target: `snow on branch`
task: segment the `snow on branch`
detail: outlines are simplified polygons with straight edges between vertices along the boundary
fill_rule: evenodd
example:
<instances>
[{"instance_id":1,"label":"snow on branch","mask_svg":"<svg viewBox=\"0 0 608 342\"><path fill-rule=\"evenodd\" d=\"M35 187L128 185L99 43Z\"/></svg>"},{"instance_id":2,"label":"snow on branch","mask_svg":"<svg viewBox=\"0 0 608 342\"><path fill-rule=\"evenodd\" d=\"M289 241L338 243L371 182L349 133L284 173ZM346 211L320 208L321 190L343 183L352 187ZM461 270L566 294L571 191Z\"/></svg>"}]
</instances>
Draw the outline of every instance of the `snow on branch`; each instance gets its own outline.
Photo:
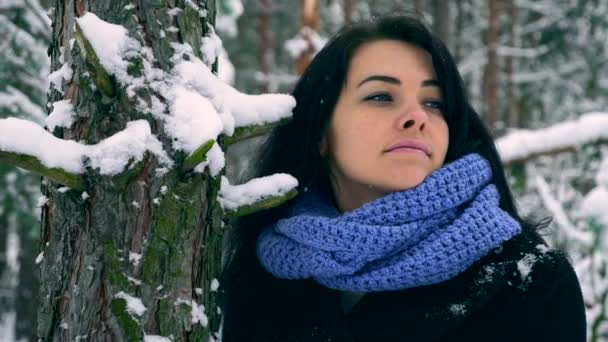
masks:
<instances>
[{"instance_id":1,"label":"snow on branch","mask_svg":"<svg viewBox=\"0 0 608 342\"><path fill-rule=\"evenodd\" d=\"M552 194L546 181L541 176L535 176L535 183L542 201L546 209L550 211L561 229L560 231L564 233L570 241L577 241L584 246L588 247L592 246L594 238L592 233L587 231L583 231L575 226L569 219L563 208L557 199Z\"/></svg>"},{"instance_id":2,"label":"snow on branch","mask_svg":"<svg viewBox=\"0 0 608 342\"><path fill-rule=\"evenodd\" d=\"M182 165L182 173L188 172L194 169L198 165L203 162L207 161L207 155L208 151L212 148L215 143L215 140L209 140L206 142L189 155L184 161Z\"/></svg>"},{"instance_id":3,"label":"snow on branch","mask_svg":"<svg viewBox=\"0 0 608 342\"><path fill-rule=\"evenodd\" d=\"M186 152L188 156L180 170L203 172L208 165L212 177L218 175L224 167L225 162L224 153L219 145L210 143L219 139L225 147L237 141L266 133L270 129L288 120L295 105L295 98L284 94L272 94L250 95L242 93L221 81L195 53L189 44L170 43L175 53L171 59L174 66L169 72L155 67L153 54L149 48L141 46L138 41L128 36L128 31L125 27L105 22L90 12L77 19L81 47L92 74L97 71L101 78L96 81L98 88L107 87L106 95L111 96L118 90L108 88L113 85L109 75L113 75L121 86L125 86L128 97L137 96L135 90L139 88L147 88L152 95L150 99L137 98L138 110L150 114L163 123L163 129L172 140L173 149ZM220 38L212 36L202 40L202 49L207 59L216 57L215 53L221 46ZM133 76L128 71L134 68L142 69ZM202 160L196 167L192 163Z\"/></svg>"},{"instance_id":4,"label":"snow on branch","mask_svg":"<svg viewBox=\"0 0 608 342\"><path fill-rule=\"evenodd\" d=\"M296 101L292 96L283 94L272 94L250 95L242 93L218 79L202 61L184 61L175 67L175 75L181 82L194 88L202 95L211 99L218 112L232 116L233 126L224 119L224 134L232 135L234 128L271 123L290 117Z\"/></svg>"},{"instance_id":5,"label":"snow on branch","mask_svg":"<svg viewBox=\"0 0 608 342\"><path fill-rule=\"evenodd\" d=\"M0 161L11 163L48 178L56 182L81 190L83 186L81 175L85 172L85 165L97 170L103 175L116 175L124 171L125 167L131 163L143 160L144 153L148 151L157 156L162 164L171 165L171 161L162 148L161 143L152 135L148 121L142 120L129 122L124 130L119 132L95 145L84 145L73 141L60 139L54 136L35 123L28 121L14 118L0 119Z\"/></svg>"},{"instance_id":6,"label":"snow on branch","mask_svg":"<svg viewBox=\"0 0 608 342\"><path fill-rule=\"evenodd\" d=\"M46 113L42 110L40 106L34 103L20 90L9 85L3 92L0 92L0 103L11 111L19 113L22 117L27 116L36 121L41 122L47 117Z\"/></svg>"},{"instance_id":7,"label":"snow on branch","mask_svg":"<svg viewBox=\"0 0 608 342\"><path fill-rule=\"evenodd\" d=\"M240 141L262 135L268 133L278 126L284 125L290 122L292 118L286 118L278 121L266 124L245 126L241 127L237 127L234 132L232 136L224 136L222 140L222 145L228 146Z\"/></svg>"},{"instance_id":8,"label":"snow on branch","mask_svg":"<svg viewBox=\"0 0 608 342\"><path fill-rule=\"evenodd\" d=\"M582 145L590 143L608 143L608 113L595 112L582 115L582 116L576 120L558 124L547 128L536 130L518 130L496 140L497 147L505 165L526 161L541 155L549 155L569 151L574 151Z\"/></svg>"},{"instance_id":9,"label":"snow on branch","mask_svg":"<svg viewBox=\"0 0 608 342\"><path fill-rule=\"evenodd\" d=\"M268 209L278 206L284 203L297 195L297 189L298 181L290 175L286 174L275 174L267 177L256 178L244 184L235 186L231 185L226 177L222 177L220 193L218 200L223 209L225 210L228 216L235 217L244 216L261 210Z\"/></svg>"},{"instance_id":10,"label":"snow on branch","mask_svg":"<svg viewBox=\"0 0 608 342\"><path fill-rule=\"evenodd\" d=\"M112 97L115 95L115 90L109 75L114 75L117 79L123 83L128 82L130 78L127 72L128 63L122 56L134 55L140 48L140 44L135 40L128 36L128 32L124 27L106 22L102 20L93 13L89 12L76 19L76 24L75 37L87 66L97 87L105 96Z\"/></svg>"}]
</instances>

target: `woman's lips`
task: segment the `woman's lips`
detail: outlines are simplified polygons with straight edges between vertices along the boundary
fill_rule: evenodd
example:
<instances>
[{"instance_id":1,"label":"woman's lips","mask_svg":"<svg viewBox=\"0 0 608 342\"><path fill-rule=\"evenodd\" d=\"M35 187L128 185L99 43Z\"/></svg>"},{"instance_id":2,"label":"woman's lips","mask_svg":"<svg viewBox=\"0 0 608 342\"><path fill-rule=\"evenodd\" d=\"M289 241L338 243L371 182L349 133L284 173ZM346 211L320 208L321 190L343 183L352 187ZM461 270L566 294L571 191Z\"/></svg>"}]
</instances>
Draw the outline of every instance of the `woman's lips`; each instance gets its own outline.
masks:
<instances>
[{"instance_id":1,"label":"woman's lips","mask_svg":"<svg viewBox=\"0 0 608 342\"><path fill-rule=\"evenodd\" d=\"M421 150L416 148L404 147L400 147L391 150L388 152L395 153L414 153L421 154L425 156L429 156L425 152Z\"/></svg>"},{"instance_id":2,"label":"woman's lips","mask_svg":"<svg viewBox=\"0 0 608 342\"><path fill-rule=\"evenodd\" d=\"M418 153L423 154L426 156L431 156L431 150L429 145L421 141L413 139L406 139L400 141L388 148L385 152L408 153Z\"/></svg>"}]
</instances>

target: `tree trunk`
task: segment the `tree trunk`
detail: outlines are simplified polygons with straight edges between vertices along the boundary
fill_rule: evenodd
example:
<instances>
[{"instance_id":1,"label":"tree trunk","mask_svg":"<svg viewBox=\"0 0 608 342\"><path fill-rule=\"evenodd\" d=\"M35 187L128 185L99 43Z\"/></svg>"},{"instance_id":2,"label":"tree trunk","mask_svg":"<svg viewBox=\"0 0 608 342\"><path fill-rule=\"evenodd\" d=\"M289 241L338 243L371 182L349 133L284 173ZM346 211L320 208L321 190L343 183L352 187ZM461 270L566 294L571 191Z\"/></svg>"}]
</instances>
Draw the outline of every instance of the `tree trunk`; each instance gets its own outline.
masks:
<instances>
[{"instance_id":1,"label":"tree trunk","mask_svg":"<svg viewBox=\"0 0 608 342\"><path fill-rule=\"evenodd\" d=\"M458 1L456 4L456 15L455 20L456 32L453 38L454 56L457 62L460 62L462 58L462 40L463 42L462 36L463 30L465 26L464 23L464 16L463 1Z\"/></svg>"},{"instance_id":2,"label":"tree trunk","mask_svg":"<svg viewBox=\"0 0 608 342\"><path fill-rule=\"evenodd\" d=\"M505 63L505 71L508 78L507 91L507 102L508 118L509 127L515 128L516 127L520 127L520 123L518 105L518 101L516 97L513 78L514 70L514 60L513 56L507 56ZM517 43L516 34L516 28L518 16L518 10L516 2L509 3L509 41L509 46L516 47Z\"/></svg>"},{"instance_id":3,"label":"tree trunk","mask_svg":"<svg viewBox=\"0 0 608 342\"><path fill-rule=\"evenodd\" d=\"M414 0L414 10L417 15L422 16L424 11L424 1L422 0Z\"/></svg>"},{"instance_id":4,"label":"tree trunk","mask_svg":"<svg viewBox=\"0 0 608 342\"><path fill-rule=\"evenodd\" d=\"M222 212L217 200L220 178L211 178L208 173L180 173L178 169L163 170L159 159L147 153L142 161L133 163L125 173L115 176L103 176L89 169L84 177L85 192L65 189L50 180L43 190L49 200L42 213L42 266L38 334L42 341L142 341L145 335L162 335L176 341L207 341L217 337L220 320L215 279L219 277L221 264ZM194 55L201 58L201 37L209 32L208 25L214 25L215 5L214 0L121 0L103 1L81 0L56 0L53 21L53 40L50 50L53 70L57 70L66 62L74 69L73 77L67 80L65 98L71 101L77 114L76 123L70 128L56 130L64 138L94 144L123 129L128 122L139 119L147 120L152 130L167 151L171 150L171 140L161 128L162 124L159 119L141 109L127 91L118 88L114 97L106 95L100 85L92 86L89 60L83 60L80 44L73 44L75 19L90 11L105 21L125 27L131 38L135 38L153 54L155 67L169 72L173 64L170 59L174 52L171 42L191 45ZM163 101L163 94L155 93L151 88L137 89L137 96L150 104L152 96ZM145 309L138 312L131 301L131 297L140 299ZM129 66L129 73L142 73L142 66L136 63ZM176 160L185 160L184 152L174 151ZM51 102L61 98L61 94L55 90L51 95Z\"/></svg>"},{"instance_id":5,"label":"tree trunk","mask_svg":"<svg viewBox=\"0 0 608 342\"><path fill-rule=\"evenodd\" d=\"M489 19L488 20L488 29L486 34L487 60L484 71L483 86L483 93L485 104L485 111L484 116L486 123L492 132L496 133L499 112L498 95L498 61L497 50L499 34L499 25L500 7L499 0L488 0Z\"/></svg>"},{"instance_id":6,"label":"tree trunk","mask_svg":"<svg viewBox=\"0 0 608 342\"><path fill-rule=\"evenodd\" d=\"M35 262L36 256L39 249L39 236L40 232L38 223L31 219L29 225L20 227L17 232L19 239L19 247L18 262L19 266L18 281L18 286L16 290L15 306L16 316L15 336L17 341L24 338L29 341L37 341L36 330L37 306L32 305L36 300L38 296L39 284L40 279Z\"/></svg>"},{"instance_id":7,"label":"tree trunk","mask_svg":"<svg viewBox=\"0 0 608 342\"><path fill-rule=\"evenodd\" d=\"M344 16L344 21L345 25L351 24L353 22L354 8L354 0L343 0Z\"/></svg>"},{"instance_id":8,"label":"tree trunk","mask_svg":"<svg viewBox=\"0 0 608 342\"><path fill-rule=\"evenodd\" d=\"M272 0L260 0L259 3L260 8L259 13L259 30L258 59L259 71L265 76L264 81L262 81L259 87L259 92L268 92L270 85L270 75L274 63L273 40L271 26Z\"/></svg>"},{"instance_id":9,"label":"tree trunk","mask_svg":"<svg viewBox=\"0 0 608 342\"><path fill-rule=\"evenodd\" d=\"M450 46L451 41L450 32L451 23L450 6L449 2L440 0L433 0L432 4L433 12L433 29L436 35L443 41L446 46Z\"/></svg>"},{"instance_id":10,"label":"tree trunk","mask_svg":"<svg viewBox=\"0 0 608 342\"><path fill-rule=\"evenodd\" d=\"M318 0L300 0L300 33L303 39L305 39L307 44L307 49L302 51L302 52L298 57L296 61L296 72L299 76L303 74L316 52L315 45L313 41L312 35L318 34L320 27L320 9ZM352 8L344 10L350 11L352 16Z\"/></svg>"},{"instance_id":11,"label":"tree trunk","mask_svg":"<svg viewBox=\"0 0 608 342\"><path fill-rule=\"evenodd\" d=\"M35 208L36 202L40 195L40 178L11 166L0 165L0 326L3 318L13 317L16 325L7 327L16 340L24 339L36 341L36 316L37 306L33 305L37 296L38 274L34 261L36 257L39 232L39 215ZM0 35L3 48L0 52L0 119L11 116L42 122L46 114L46 88L49 60L46 52L50 41L50 27L43 7L38 0L4 1L0 8ZM7 251L9 239L13 248L10 252L10 265L7 264Z\"/></svg>"}]
</instances>

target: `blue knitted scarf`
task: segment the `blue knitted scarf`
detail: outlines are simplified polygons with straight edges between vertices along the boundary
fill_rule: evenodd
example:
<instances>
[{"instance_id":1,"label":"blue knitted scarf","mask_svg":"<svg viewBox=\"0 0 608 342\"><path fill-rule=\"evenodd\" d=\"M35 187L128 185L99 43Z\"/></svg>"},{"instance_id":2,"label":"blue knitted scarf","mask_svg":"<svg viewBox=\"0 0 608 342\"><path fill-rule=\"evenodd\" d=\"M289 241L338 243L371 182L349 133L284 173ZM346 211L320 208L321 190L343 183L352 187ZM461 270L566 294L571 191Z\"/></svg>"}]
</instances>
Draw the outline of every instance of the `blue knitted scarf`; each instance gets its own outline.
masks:
<instances>
[{"instance_id":1,"label":"blue knitted scarf","mask_svg":"<svg viewBox=\"0 0 608 342\"><path fill-rule=\"evenodd\" d=\"M397 290L433 284L453 278L507 240L519 233L521 229L518 223L498 206L499 195L495 186L490 183L492 175L488 161L476 154L470 154L446 165L432 173L417 187L404 191L391 193L344 214L340 214L332 203L331 195L318 190L309 190L298 197L290 208L288 217L280 220L263 231L257 241L257 256L264 268L278 278L293 279L312 278L322 285L336 290L367 292Z\"/></svg>"}]
</instances>

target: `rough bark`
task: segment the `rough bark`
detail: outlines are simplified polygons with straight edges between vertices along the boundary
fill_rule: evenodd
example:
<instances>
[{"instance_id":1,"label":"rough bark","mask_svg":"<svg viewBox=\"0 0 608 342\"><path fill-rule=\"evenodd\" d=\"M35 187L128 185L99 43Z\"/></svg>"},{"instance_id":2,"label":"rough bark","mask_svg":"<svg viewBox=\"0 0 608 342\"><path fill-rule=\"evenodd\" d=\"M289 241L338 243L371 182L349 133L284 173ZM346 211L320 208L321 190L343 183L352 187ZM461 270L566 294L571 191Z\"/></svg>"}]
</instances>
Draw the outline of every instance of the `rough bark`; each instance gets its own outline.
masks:
<instances>
[{"instance_id":1,"label":"rough bark","mask_svg":"<svg viewBox=\"0 0 608 342\"><path fill-rule=\"evenodd\" d=\"M164 174L156 172L161 164L149 154L144 160L131 166L126 173L113 177L102 176L90 169L84 176L86 196L80 190L58 191L60 185L49 181L43 192L50 199L42 214L42 229L41 244L44 257L42 263L38 333L42 341L141 341L145 335L162 335L177 341L207 341L219 331L220 318L216 292L212 288L212 280L218 277L221 264L222 213L217 200L220 178L212 178L208 174L182 173L178 167ZM136 105L112 79L117 93L110 100L92 87L90 79L83 76L88 70L76 43L71 51L66 48L65 60L60 59L60 50L68 47L74 35L74 19L88 11L107 21L127 28L130 36L153 51L157 67L167 71L171 70L172 42L189 43L199 58L201 38L214 23L215 5L213 0L121 0L103 1L81 0L56 0L53 22L53 42L50 49L53 70L57 70L64 62L69 62L74 70L74 77L67 85L66 98L71 98L78 117L75 126L58 133L60 137L93 144L123 129L128 121L146 119L167 151L171 150L171 140L158 128L162 125L149 113L139 112ZM140 316L129 314L125 300L116 295L121 292L140 298L147 310ZM191 316L193 301L204 306L208 324L193 323ZM206 17L202 17L188 3L193 3L208 11ZM152 90L143 88L137 95L149 101ZM182 152L174 152L173 159L179 161L186 157ZM167 11L175 7L183 9L173 17ZM141 254L141 261L133 262L131 253ZM61 97L59 93L53 92L51 102ZM172 26L179 28L175 33L166 29ZM139 72L135 64L132 72ZM162 100L162 94L154 94Z\"/></svg>"}]
</instances>

